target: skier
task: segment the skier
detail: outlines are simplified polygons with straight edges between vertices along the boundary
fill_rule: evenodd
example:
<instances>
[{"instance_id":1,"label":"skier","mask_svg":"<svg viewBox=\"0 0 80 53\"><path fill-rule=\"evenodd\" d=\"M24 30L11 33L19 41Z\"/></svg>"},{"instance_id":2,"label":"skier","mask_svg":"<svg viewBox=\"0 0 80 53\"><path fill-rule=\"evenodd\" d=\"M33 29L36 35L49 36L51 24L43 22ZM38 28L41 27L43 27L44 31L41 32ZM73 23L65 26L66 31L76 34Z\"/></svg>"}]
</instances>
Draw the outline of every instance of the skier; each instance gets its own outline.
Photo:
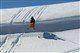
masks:
<instances>
[{"instance_id":1,"label":"skier","mask_svg":"<svg viewBox=\"0 0 80 53\"><path fill-rule=\"evenodd\" d=\"M55 35L51 33L51 34L47 32L44 32L43 34L43 38L48 39L52 39L57 40L58 39L57 35Z\"/></svg>"},{"instance_id":2,"label":"skier","mask_svg":"<svg viewBox=\"0 0 80 53\"><path fill-rule=\"evenodd\" d=\"M35 20L33 16L32 16L30 21L29 24L29 29L35 29Z\"/></svg>"},{"instance_id":3,"label":"skier","mask_svg":"<svg viewBox=\"0 0 80 53\"><path fill-rule=\"evenodd\" d=\"M45 32L44 31L43 36L38 36L38 38L42 38L49 39L59 40L66 41L64 39L60 38L56 35L51 33L51 34L47 32Z\"/></svg>"}]
</instances>

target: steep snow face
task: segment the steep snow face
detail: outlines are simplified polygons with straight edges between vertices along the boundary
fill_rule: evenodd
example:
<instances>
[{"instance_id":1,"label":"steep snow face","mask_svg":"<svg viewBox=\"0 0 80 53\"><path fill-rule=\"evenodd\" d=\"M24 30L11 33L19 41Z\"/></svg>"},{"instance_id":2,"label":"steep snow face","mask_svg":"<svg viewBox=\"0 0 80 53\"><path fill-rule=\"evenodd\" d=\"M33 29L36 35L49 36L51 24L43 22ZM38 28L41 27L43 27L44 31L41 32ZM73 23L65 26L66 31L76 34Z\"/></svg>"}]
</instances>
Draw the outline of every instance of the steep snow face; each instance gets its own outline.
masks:
<instances>
[{"instance_id":1,"label":"steep snow face","mask_svg":"<svg viewBox=\"0 0 80 53\"><path fill-rule=\"evenodd\" d=\"M79 37L80 39L80 35L79 32L80 34L80 29L73 29L75 30L71 30L59 32L49 32L54 34L58 35L57 36L62 38L66 40L67 41L57 40L53 40L51 39L52 40L48 39L40 38L40 39L36 36L42 36L43 33L41 32L35 33L37 32L33 33L25 33L20 37L18 42L15 44L13 48L11 48L11 44L14 40L15 42L15 40L18 36L20 34L10 34L6 35L8 36L8 38L5 44L3 46L5 47L1 47L0 51L1 49L1 52L3 52L7 51L8 53L8 51L13 52L21 52L34 51L40 52L43 51L47 51L45 52L50 51L51 53L51 51L55 52L64 53L68 51L68 52L72 52L76 50L77 48L79 51L80 47L80 42Z\"/></svg>"},{"instance_id":2,"label":"steep snow face","mask_svg":"<svg viewBox=\"0 0 80 53\"><path fill-rule=\"evenodd\" d=\"M28 7L23 7L23 9L20 16L16 19L14 19L14 22L21 22L21 20L24 16L24 14L33 8L38 7L34 12L33 14L32 12L32 16L36 17L35 18L35 19L40 20L46 20L60 18L65 17L76 16L80 15L80 10L79 12L80 6L79 8L80 2L80 1L78 1L76 2L63 3L59 4L48 5L48 6L45 10L45 12L44 10L42 14L38 19L37 15L35 16L33 15L37 12L35 11L38 11L40 6ZM1 15L0 20L1 18L0 23L9 23L10 22L12 18L10 18L20 10L18 9L22 9L20 8L13 8L9 9L0 9L0 14L1 12L0 17ZM29 21L30 16L29 18L28 16L26 20Z\"/></svg>"}]
</instances>

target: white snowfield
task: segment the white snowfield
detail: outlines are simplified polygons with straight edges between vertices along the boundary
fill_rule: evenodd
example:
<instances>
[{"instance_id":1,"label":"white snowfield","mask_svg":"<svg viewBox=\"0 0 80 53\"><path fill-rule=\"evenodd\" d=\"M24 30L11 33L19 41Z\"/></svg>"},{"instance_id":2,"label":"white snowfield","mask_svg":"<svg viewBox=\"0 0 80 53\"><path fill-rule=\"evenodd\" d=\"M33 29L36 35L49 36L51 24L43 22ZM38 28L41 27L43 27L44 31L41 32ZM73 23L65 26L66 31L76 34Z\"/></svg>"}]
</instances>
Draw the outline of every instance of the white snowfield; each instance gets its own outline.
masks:
<instances>
[{"instance_id":1,"label":"white snowfield","mask_svg":"<svg viewBox=\"0 0 80 53\"><path fill-rule=\"evenodd\" d=\"M21 34L17 33L19 34L14 34L0 35L0 42L5 39L6 35L7 37L7 38L4 44L0 47L0 51L1 53L5 53L5 52L7 53L12 52L10 53L15 52L13 53L20 52L18 53L23 52L21 53L28 52L55 52L62 53L66 53L73 52L71 53L75 52L79 52L80 48L80 41L79 37L80 39L80 33L79 35L80 31L80 27L79 29L70 30L58 32L49 32L52 33L62 38L63 39L67 40L66 41L58 40L53 40L49 39L39 38L36 36L42 36L43 34L43 32L27 33L22 33L24 34L19 37L19 38L17 37ZM33 17L34 15L35 19L40 20L46 20L60 18L65 17L76 16L80 15L80 8L79 4L80 6L80 1L76 2L64 3L60 4L46 5L48 6L46 10L44 11L40 17L40 18L37 19L37 14L35 17L34 14L35 12L36 14L36 10L32 15ZM0 23L11 23L9 22L13 19L11 17L21 9L22 8L13 8L9 9L0 9L0 14L1 12L0 17L1 15L0 19ZM35 7L41 8L39 7L41 6L36 6L32 7L23 7L23 11L22 9L21 14L17 19L15 17L14 22L22 22L22 20L21 20L26 12ZM27 21L29 21L29 18L27 17L28 18ZM37 11L39 10L37 9L36 9Z\"/></svg>"},{"instance_id":2,"label":"white snowfield","mask_svg":"<svg viewBox=\"0 0 80 53\"><path fill-rule=\"evenodd\" d=\"M80 36L79 32L80 34L80 29L73 29L75 30L71 30L59 32L49 32L54 34L58 35L57 36L62 38L66 40L67 41L58 40L54 40L41 38L36 37L40 35L41 36L43 32L41 32L35 33L37 32L33 33L24 33L19 39L19 40L14 46L11 50L10 49L11 48L11 44L15 39L16 41L16 39L19 34L7 34L6 37L7 35L7 40L5 44L0 48L1 52L2 53L7 52L5 51L9 52L9 49L10 51L11 52L15 52L13 53L18 52L55 52L62 53L75 52L79 52L80 48L80 38L79 40Z\"/></svg>"},{"instance_id":3,"label":"white snowfield","mask_svg":"<svg viewBox=\"0 0 80 53\"><path fill-rule=\"evenodd\" d=\"M33 8L37 7L39 8L35 9L34 13L31 15L35 17L35 19L39 20L46 20L59 18L66 17L75 16L80 15L80 8L79 4L80 6L80 1L75 2L63 3L59 4L47 5L48 6L39 18L36 16L38 15L34 16L35 13L37 13L35 12L39 10L40 6L28 7L23 7L23 9L20 16L16 19L15 17L14 22L20 22L23 20L21 20L26 12L27 12ZM8 9L0 9L0 14L1 12L0 17L1 15L0 20L1 18L0 23L9 23L10 22L12 18L11 17L18 12L21 8L12 8ZM28 19L27 19L28 21L30 20ZM27 18L28 18L28 17L27 16ZM39 19L37 19L37 18L38 18Z\"/></svg>"}]
</instances>

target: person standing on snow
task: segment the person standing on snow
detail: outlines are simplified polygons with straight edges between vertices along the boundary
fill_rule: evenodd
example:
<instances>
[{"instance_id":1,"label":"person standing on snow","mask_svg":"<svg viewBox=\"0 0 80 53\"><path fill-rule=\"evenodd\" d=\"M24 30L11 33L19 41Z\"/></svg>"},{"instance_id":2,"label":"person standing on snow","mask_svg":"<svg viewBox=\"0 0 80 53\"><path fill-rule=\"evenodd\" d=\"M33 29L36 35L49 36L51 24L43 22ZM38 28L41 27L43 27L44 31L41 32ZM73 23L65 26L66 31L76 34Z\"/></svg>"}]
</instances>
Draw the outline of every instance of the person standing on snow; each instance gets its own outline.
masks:
<instances>
[{"instance_id":1,"label":"person standing on snow","mask_svg":"<svg viewBox=\"0 0 80 53\"><path fill-rule=\"evenodd\" d=\"M32 16L30 21L29 24L29 28L31 29L35 29L35 20L33 16Z\"/></svg>"}]
</instances>

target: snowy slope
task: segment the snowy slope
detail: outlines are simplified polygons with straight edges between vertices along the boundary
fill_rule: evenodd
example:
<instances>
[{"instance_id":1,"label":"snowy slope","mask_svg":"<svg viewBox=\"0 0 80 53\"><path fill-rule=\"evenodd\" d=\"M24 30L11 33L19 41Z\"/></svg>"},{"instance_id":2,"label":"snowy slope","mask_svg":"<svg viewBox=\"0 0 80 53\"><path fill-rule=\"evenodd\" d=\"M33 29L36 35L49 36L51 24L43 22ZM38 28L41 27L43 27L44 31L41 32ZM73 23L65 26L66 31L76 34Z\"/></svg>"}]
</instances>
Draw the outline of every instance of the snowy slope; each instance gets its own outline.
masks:
<instances>
[{"instance_id":1,"label":"snowy slope","mask_svg":"<svg viewBox=\"0 0 80 53\"><path fill-rule=\"evenodd\" d=\"M75 30L71 30L59 32L50 32L57 35L60 37L61 37L67 41L57 40L52 40L41 38L40 40L37 36L41 35L40 36L42 35L42 32L36 33L37 32L33 33L26 33L21 36L19 41L18 42L11 50L11 52L22 52L35 51L40 52L38 51L42 52L40 51L44 51L48 52L46 51L50 52L48 51L52 52L50 51L62 53L75 51L77 48L79 51L80 46L80 42L79 37L80 39L80 35L79 32L80 34L80 29L73 29ZM7 34L8 38L5 44L2 46L5 46L0 48L4 49L1 51L4 52L7 50L8 52L11 46L10 45L16 38L19 34L10 34L12 35L8 34L8 36Z\"/></svg>"},{"instance_id":2,"label":"snowy slope","mask_svg":"<svg viewBox=\"0 0 80 53\"><path fill-rule=\"evenodd\" d=\"M80 1L78 1L76 2L63 3L59 4L48 5L47 9L45 9L45 10L40 17L40 18L37 19L37 16L35 16L35 19L40 20L45 20L48 19L46 20L59 18L65 17L76 16L80 15L79 12L80 14L79 8L80 10L79 4L80 6L79 2L80 4ZM0 20L1 18L0 23L9 23L10 22L12 18L11 17L18 12L21 8L12 8L8 9L0 9L0 14L1 12L0 17L1 15ZM24 7L22 11L20 16L19 17L14 19L14 22L19 22L23 21L21 20L26 12L33 8L38 7L36 10L35 8L36 12L35 10L34 13L31 15L34 16L35 12L36 14L37 9L38 11L40 6L35 6L33 7ZM27 21L29 21L29 18L27 17L28 18Z\"/></svg>"},{"instance_id":3,"label":"snowy slope","mask_svg":"<svg viewBox=\"0 0 80 53\"><path fill-rule=\"evenodd\" d=\"M37 36L39 35L42 36L43 32L28 33L24 33L19 39L19 42L17 38L17 36L20 34L14 34L0 35L0 40L1 38L0 42L2 41L2 37L4 39L7 35L7 39L5 43L0 47L0 51L1 53L8 52L9 52L9 49L11 53L12 52L20 52L35 51L39 51L37 52L41 51L40 52L44 51L48 52L46 51L61 52L59 53L71 52L77 49L79 50L80 46L80 42L79 37L80 39L80 35L79 32L80 34L80 29L73 29L75 30L70 30L59 32L49 32L55 34L60 37L61 37L67 41L55 40L48 40L43 38L39 39ZM79 16L80 14L78 13L80 13L79 9L80 9L79 5L80 1L76 2L74 2L66 3L58 4L48 5L48 7L43 13L39 19L36 18L38 17L34 17L38 20L46 20L59 18L66 17L75 16ZM12 18L11 19L12 15L13 15L19 11L19 9L22 9L20 8L12 8L10 9L0 9L0 14L1 12L0 17L1 15L0 20L1 18L0 23L0 24L3 23L8 23L10 22ZM29 10L33 8L35 8L33 7L27 7L23 8L23 10L19 18L15 19L14 18L14 22L22 22L21 20L25 13ZM10 50L11 47L11 43L14 41L15 42L14 45L15 43L14 47ZM32 15L34 16L34 12ZM17 40L17 43L16 41L14 40ZM37 7L39 6L34 6ZM29 19L28 20L29 22Z\"/></svg>"}]
</instances>

